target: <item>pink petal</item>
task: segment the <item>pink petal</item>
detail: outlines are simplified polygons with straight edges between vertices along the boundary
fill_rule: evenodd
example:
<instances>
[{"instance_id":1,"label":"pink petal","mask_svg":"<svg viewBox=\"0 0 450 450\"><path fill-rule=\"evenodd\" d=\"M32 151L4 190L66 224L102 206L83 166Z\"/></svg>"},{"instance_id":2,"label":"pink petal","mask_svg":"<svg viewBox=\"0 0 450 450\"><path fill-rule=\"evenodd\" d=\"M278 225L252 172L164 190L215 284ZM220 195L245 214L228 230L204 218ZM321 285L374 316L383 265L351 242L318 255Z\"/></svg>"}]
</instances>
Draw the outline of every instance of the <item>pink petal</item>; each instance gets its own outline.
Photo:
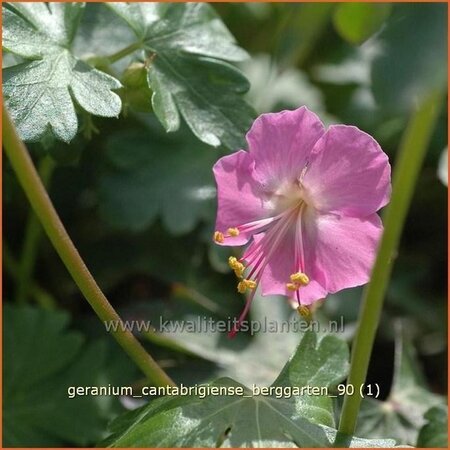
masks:
<instances>
[{"instance_id":1,"label":"pink petal","mask_svg":"<svg viewBox=\"0 0 450 450\"><path fill-rule=\"evenodd\" d=\"M381 220L376 213L364 218L347 217L329 214L324 215L312 212L305 222L306 230L304 237L304 241L306 249L314 249L312 254L307 252L306 272L311 279L316 280L328 293L334 293L342 289L362 285L369 281L372 268L375 258L378 245L383 229ZM307 297L307 286L304 293ZM310 219L315 214L314 220Z\"/></svg>"},{"instance_id":2,"label":"pink petal","mask_svg":"<svg viewBox=\"0 0 450 450\"><path fill-rule=\"evenodd\" d=\"M295 296L295 291L294 293L286 288L286 284L290 282L290 275L296 272L294 256L295 258L295 237L292 231L280 244L270 259L261 277L261 281L262 295L284 295L290 297ZM309 284L301 288L299 292L300 298L302 304L310 304L327 296L327 292L324 287L314 279L311 279ZM310 247L305 250L305 255L306 261L314 261L313 248Z\"/></svg>"},{"instance_id":3,"label":"pink petal","mask_svg":"<svg viewBox=\"0 0 450 450\"><path fill-rule=\"evenodd\" d=\"M225 234L228 228L233 228L246 223L267 218L271 213L264 207L263 196L263 192L260 185L254 178L254 161L252 156L246 151L241 150L237 152L219 159L213 168L218 190L218 206L216 224L216 229ZM223 245L242 245L247 242L252 233L240 233L239 236L225 239Z\"/></svg>"},{"instance_id":4,"label":"pink petal","mask_svg":"<svg viewBox=\"0 0 450 450\"><path fill-rule=\"evenodd\" d=\"M317 143L312 151L308 168L302 182L307 192L307 196L316 208L324 212L330 212L357 217L362 217L372 214L382 207L389 201L390 191L390 167L387 156L372 137L353 126L335 125L328 130Z\"/></svg>"},{"instance_id":5,"label":"pink petal","mask_svg":"<svg viewBox=\"0 0 450 450\"><path fill-rule=\"evenodd\" d=\"M369 279L378 244L382 231L382 223L377 213L365 218L343 217L331 214L321 215L309 208L303 218L303 250L305 265L302 269L310 279L310 283L300 288L299 292L301 304L307 305L326 297L328 293L334 293L342 289L358 286L366 283ZM260 278L263 295L285 295L293 298L296 294L286 288L286 283L290 282L290 275L300 269L295 266L295 228L292 228L279 244L271 256ZM265 232L254 236L254 241L243 256L246 257L258 243L263 246L263 250L267 256L267 246L264 241Z\"/></svg>"},{"instance_id":6,"label":"pink petal","mask_svg":"<svg viewBox=\"0 0 450 450\"><path fill-rule=\"evenodd\" d=\"M255 168L258 179L265 184L265 188L269 191L277 188L281 182L296 180L300 175L314 145L324 133L323 125L319 118L305 107L302 107L293 111L284 111L277 113L263 114L256 119L246 137L249 151L255 160Z\"/></svg>"}]
</instances>

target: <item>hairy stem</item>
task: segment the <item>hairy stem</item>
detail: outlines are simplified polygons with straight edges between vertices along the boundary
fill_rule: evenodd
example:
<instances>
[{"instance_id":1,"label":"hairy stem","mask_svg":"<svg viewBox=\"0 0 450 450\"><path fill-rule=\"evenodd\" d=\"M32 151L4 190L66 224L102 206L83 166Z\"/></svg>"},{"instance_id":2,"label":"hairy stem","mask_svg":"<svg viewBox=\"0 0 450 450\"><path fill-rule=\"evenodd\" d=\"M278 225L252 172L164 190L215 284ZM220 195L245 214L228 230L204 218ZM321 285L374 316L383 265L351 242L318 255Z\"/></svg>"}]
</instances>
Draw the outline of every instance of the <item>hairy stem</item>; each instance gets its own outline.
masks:
<instances>
[{"instance_id":1,"label":"hairy stem","mask_svg":"<svg viewBox=\"0 0 450 450\"><path fill-rule=\"evenodd\" d=\"M17 282L17 288L16 299L17 303L22 304L27 301L37 256L39 245L42 235L42 229L39 221L33 211L30 211L28 220L26 225L24 241L20 261ZM46 156L40 163L38 171L41 179L45 187L48 187L55 165L53 161L50 157Z\"/></svg>"},{"instance_id":2,"label":"hairy stem","mask_svg":"<svg viewBox=\"0 0 450 450\"><path fill-rule=\"evenodd\" d=\"M42 183L25 146L19 137L7 111L3 105L3 143L5 151L17 176L19 181L44 229L53 245L78 287L97 315L103 323L116 323L120 325L121 319L98 286L82 259L64 227ZM150 356L131 332L118 326L116 330L110 330L118 343L148 378L153 383L157 386L175 385L168 375L161 369L154 359Z\"/></svg>"},{"instance_id":3,"label":"hairy stem","mask_svg":"<svg viewBox=\"0 0 450 450\"><path fill-rule=\"evenodd\" d=\"M393 263L400 239L402 230L414 191L415 186L439 113L442 101L442 92L434 92L423 101L412 115L402 138L399 149L399 153L393 177L393 190L390 203L385 210L384 219L385 228L378 251L370 282L365 288L355 337L353 342L350 371L347 383L355 387L355 395L345 395L339 426L339 431L344 434L349 435L353 434L357 422L357 418L362 398L358 393L360 388L365 381L375 336L379 321L385 295L391 274Z\"/></svg>"}]
</instances>

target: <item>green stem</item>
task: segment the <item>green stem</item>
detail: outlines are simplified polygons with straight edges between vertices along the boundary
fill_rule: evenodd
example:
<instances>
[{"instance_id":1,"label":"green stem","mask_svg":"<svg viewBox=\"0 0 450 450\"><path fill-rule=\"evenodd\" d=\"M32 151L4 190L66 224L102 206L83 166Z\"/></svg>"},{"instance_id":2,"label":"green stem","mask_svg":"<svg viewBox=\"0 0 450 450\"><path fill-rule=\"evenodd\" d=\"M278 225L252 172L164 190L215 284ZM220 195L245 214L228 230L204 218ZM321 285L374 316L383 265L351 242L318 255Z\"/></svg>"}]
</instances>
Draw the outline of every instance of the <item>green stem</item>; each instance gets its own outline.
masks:
<instances>
[{"instance_id":1,"label":"green stem","mask_svg":"<svg viewBox=\"0 0 450 450\"><path fill-rule=\"evenodd\" d=\"M6 155L9 159L21 185L50 240L81 292L104 324L108 323L119 324L116 330L111 332L118 343L148 378L152 382L157 386L175 385L168 375L160 368L156 362L146 351L130 331L125 330L120 327L121 319L98 286L82 259L64 227L42 183L25 146L20 139L7 111L3 105L3 143Z\"/></svg>"},{"instance_id":2,"label":"green stem","mask_svg":"<svg viewBox=\"0 0 450 450\"><path fill-rule=\"evenodd\" d=\"M359 390L365 381L374 340L379 321L384 299L391 273L394 259L407 213L411 202L416 182L439 114L442 97L442 92L435 92L420 104L418 108L412 115L402 138L393 178L393 190L390 203L387 207L384 216L385 229L380 244L370 283L365 288L356 334L353 343L350 371L347 383L355 387L355 394L345 396L339 427L339 431L347 436L354 433L361 401Z\"/></svg>"},{"instance_id":3,"label":"green stem","mask_svg":"<svg viewBox=\"0 0 450 450\"><path fill-rule=\"evenodd\" d=\"M30 285L34 270L39 245L42 235L42 229L38 220L33 211L30 211L29 217L26 225L24 242L20 260L19 270L17 282L17 287L16 300L18 304L23 304L27 301ZM47 188L55 166L53 160L47 156L43 158L38 171L43 183Z\"/></svg>"},{"instance_id":4,"label":"green stem","mask_svg":"<svg viewBox=\"0 0 450 450\"><path fill-rule=\"evenodd\" d=\"M142 43L140 42L136 42L115 53L105 57L103 58L106 60L111 64L115 63L116 62L134 52L142 47Z\"/></svg>"},{"instance_id":5,"label":"green stem","mask_svg":"<svg viewBox=\"0 0 450 450\"><path fill-rule=\"evenodd\" d=\"M30 282L29 291L30 295L42 308L51 310L56 308L56 302L52 295L39 286L36 282L32 281ZM3 260L3 265L6 273L17 283L19 278L19 263L16 261L6 243L4 239L3 242L2 252Z\"/></svg>"}]
</instances>

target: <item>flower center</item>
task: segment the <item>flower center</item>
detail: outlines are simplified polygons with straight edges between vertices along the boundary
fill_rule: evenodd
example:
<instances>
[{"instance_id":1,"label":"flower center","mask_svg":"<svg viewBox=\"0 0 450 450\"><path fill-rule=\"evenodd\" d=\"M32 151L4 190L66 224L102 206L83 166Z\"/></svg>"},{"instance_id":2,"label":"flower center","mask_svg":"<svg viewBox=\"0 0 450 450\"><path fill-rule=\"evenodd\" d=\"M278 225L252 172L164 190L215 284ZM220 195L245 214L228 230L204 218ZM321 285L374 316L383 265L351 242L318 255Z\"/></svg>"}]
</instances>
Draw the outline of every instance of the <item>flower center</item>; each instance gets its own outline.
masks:
<instances>
[{"instance_id":1,"label":"flower center","mask_svg":"<svg viewBox=\"0 0 450 450\"><path fill-rule=\"evenodd\" d=\"M290 181L282 184L270 195L270 201L271 205L277 214L297 206L299 207L301 203L305 201L304 189L303 188L298 180L293 181L295 182Z\"/></svg>"}]
</instances>

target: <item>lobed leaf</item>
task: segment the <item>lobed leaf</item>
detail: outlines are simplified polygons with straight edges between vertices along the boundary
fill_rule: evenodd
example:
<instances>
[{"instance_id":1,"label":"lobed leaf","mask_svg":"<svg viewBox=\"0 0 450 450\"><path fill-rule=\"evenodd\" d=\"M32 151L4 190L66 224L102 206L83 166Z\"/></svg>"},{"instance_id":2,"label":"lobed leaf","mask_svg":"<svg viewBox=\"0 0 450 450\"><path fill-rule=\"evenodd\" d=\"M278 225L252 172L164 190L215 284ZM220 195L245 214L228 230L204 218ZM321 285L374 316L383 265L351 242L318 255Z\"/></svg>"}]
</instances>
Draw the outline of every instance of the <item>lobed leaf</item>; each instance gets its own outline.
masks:
<instances>
[{"instance_id":1,"label":"lobed leaf","mask_svg":"<svg viewBox=\"0 0 450 450\"><path fill-rule=\"evenodd\" d=\"M109 6L127 22L144 46L148 70L147 81L153 91L152 100L153 110L167 131L177 130L180 125L180 114L198 138L209 145L216 146L222 144L231 149L237 149L242 145L244 134L249 127L254 113L241 97L249 88L249 83L239 70L228 63L246 58L247 54L235 44L234 39L211 7L203 3L110 3Z\"/></svg>"},{"instance_id":2,"label":"lobed leaf","mask_svg":"<svg viewBox=\"0 0 450 450\"><path fill-rule=\"evenodd\" d=\"M322 411L314 405L318 397L310 395L290 396L277 395L275 391L272 395L254 395L252 390L229 378L222 378L212 383L211 386L243 389L244 396L232 395L207 396L203 399L195 396L163 397L138 410L118 418L111 426L112 435L102 444L114 447L297 447L332 447L338 436L333 426L331 403L327 404ZM271 387L281 389L304 386L306 382L311 382L310 386L329 386L337 381L336 371L329 371L324 364L308 364L311 358L317 361L328 354L329 345L336 346L337 354L342 358L338 370L346 370L347 350L344 343L338 344L337 339L330 336L317 343L316 336L312 333L306 333L298 349L283 371L283 375ZM367 440L356 438L345 438L339 436L340 442L344 440L347 447L391 447L395 445L394 441L388 439L378 440ZM306 366L301 375L298 369L298 365Z\"/></svg>"},{"instance_id":3,"label":"lobed leaf","mask_svg":"<svg viewBox=\"0 0 450 450\"><path fill-rule=\"evenodd\" d=\"M6 104L21 136L26 141L37 141L50 131L59 139L66 142L72 141L78 130L77 106L91 114L104 117L116 117L121 111L121 101L119 96L111 91L121 87L120 82L111 76L92 67L75 57L71 50L72 42L84 7L82 3L11 3L2 7L3 21L3 48L30 61L3 69L3 92L6 99Z\"/></svg>"},{"instance_id":4,"label":"lobed leaf","mask_svg":"<svg viewBox=\"0 0 450 450\"><path fill-rule=\"evenodd\" d=\"M136 231L144 229L154 221L157 215L161 214L165 224L172 233L182 234L191 231L201 219L209 217L213 210L212 200L216 197L211 168L219 153L189 139L182 141L155 137L154 141L149 143L147 133L136 131L115 134L108 141L106 155L109 163L102 171L99 184L99 200L101 213L114 227Z\"/></svg>"}]
</instances>

